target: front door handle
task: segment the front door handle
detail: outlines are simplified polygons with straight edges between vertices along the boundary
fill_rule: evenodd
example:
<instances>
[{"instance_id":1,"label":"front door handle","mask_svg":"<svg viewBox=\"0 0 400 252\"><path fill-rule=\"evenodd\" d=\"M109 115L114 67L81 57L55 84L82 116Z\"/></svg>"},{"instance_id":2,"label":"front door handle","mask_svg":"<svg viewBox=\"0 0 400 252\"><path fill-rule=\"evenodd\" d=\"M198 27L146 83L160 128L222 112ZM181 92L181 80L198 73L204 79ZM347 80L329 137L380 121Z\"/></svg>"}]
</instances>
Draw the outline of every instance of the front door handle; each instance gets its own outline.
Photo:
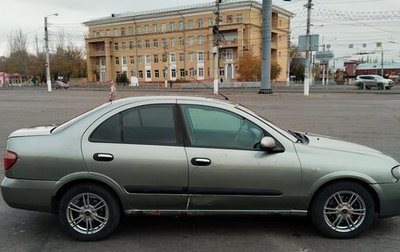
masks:
<instances>
[{"instance_id":1,"label":"front door handle","mask_svg":"<svg viewBox=\"0 0 400 252\"><path fill-rule=\"evenodd\" d=\"M105 162L109 162L113 160L114 158L115 157L111 154L107 153L97 153L93 155L93 159L96 161Z\"/></svg>"},{"instance_id":2,"label":"front door handle","mask_svg":"<svg viewBox=\"0 0 400 252\"><path fill-rule=\"evenodd\" d=\"M210 166L211 164L211 160L207 158L192 158L191 160L191 164L195 166Z\"/></svg>"}]
</instances>

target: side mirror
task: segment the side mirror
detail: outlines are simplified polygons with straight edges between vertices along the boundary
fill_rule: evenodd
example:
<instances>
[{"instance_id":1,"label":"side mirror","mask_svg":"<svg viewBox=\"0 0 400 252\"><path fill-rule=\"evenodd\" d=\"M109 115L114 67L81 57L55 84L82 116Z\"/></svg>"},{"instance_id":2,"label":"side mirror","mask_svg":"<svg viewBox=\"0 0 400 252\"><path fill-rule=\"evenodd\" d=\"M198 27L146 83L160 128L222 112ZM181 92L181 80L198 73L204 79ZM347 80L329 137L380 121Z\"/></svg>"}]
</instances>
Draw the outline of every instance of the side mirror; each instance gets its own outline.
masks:
<instances>
[{"instance_id":1,"label":"side mirror","mask_svg":"<svg viewBox=\"0 0 400 252\"><path fill-rule=\"evenodd\" d=\"M276 148L276 144L275 140L271 137L264 137L261 141L261 149L269 151L274 150Z\"/></svg>"}]
</instances>

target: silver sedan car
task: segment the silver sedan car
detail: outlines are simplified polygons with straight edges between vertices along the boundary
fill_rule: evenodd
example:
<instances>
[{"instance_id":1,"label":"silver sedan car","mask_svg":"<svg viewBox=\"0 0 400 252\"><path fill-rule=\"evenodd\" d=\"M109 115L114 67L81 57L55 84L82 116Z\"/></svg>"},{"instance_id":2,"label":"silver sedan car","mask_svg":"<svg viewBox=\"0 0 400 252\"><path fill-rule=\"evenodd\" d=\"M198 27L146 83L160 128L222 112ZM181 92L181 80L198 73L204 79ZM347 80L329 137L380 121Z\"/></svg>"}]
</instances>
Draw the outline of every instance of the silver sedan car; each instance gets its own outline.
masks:
<instances>
[{"instance_id":1,"label":"silver sedan car","mask_svg":"<svg viewBox=\"0 0 400 252\"><path fill-rule=\"evenodd\" d=\"M139 97L123 99L104 104L59 126L40 127L17 130L8 137L4 161L5 177L1 184L2 196L9 206L16 208L56 213L64 230L77 240L98 240L109 236L117 227L122 214L269 214L273 213L309 216L317 229L326 236L336 238L349 238L356 237L369 227L376 216L387 217L400 215L400 163L374 149L329 137L282 130L267 120L241 106L217 100L191 97Z\"/></svg>"}]
</instances>

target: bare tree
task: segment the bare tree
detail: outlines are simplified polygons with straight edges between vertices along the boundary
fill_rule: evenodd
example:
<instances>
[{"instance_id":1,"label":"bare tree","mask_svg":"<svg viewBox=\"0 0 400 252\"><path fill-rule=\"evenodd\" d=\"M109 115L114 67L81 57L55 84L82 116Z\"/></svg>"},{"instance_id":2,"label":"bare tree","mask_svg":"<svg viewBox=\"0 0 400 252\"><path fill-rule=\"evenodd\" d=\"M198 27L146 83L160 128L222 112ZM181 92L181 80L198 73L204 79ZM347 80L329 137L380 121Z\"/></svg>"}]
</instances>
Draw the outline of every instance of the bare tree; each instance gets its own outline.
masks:
<instances>
[{"instance_id":1,"label":"bare tree","mask_svg":"<svg viewBox=\"0 0 400 252\"><path fill-rule=\"evenodd\" d=\"M8 36L9 56L6 68L8 72L12 72L21 74L25 80L28 78L28 61L27 42L27 38L20 28L19 30L13 32Z\"/></svg>"}]
</instances>

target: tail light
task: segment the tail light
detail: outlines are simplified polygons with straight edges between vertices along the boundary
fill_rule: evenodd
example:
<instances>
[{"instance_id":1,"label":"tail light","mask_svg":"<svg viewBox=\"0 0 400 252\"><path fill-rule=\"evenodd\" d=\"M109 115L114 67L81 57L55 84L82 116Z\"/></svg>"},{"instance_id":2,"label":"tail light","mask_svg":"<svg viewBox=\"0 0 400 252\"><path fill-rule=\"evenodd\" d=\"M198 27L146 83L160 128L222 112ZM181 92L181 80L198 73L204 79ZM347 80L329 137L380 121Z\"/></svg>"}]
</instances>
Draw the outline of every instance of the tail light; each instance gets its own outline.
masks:
<instances>
[{"instance_id":1,"label":"tail light","mask_svg":"<svg viewBox=\"0 0 400 252\"><path fill-rule=\"evenodd\" d=\"M6 151L5 155L4 156L4 168L5 170L9 170L16 162L18 158L18 155L15 153L10 151Z\"/></svg>"}]
</instances>

